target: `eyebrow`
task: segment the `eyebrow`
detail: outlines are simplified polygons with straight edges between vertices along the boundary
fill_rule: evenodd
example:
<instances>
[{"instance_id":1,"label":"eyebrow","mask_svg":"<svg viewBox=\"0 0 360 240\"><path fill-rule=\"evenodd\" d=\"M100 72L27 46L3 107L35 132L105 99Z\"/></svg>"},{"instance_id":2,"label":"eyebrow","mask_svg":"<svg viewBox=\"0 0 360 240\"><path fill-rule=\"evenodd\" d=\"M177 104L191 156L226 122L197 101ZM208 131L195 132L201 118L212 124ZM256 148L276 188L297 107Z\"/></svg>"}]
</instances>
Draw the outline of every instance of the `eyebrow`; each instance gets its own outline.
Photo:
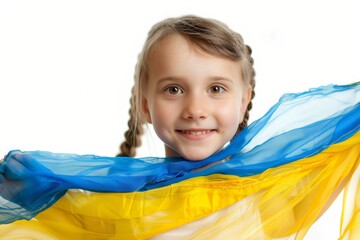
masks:
<instances>
[{"instance_id":1,"label":"eyebrow","mask_svg":"<svg viewBox=\"0 0 360 240\"><path fill-rule=\"evenodd\" d=\"M234 80L231 78L220 76L214 76L210 78L210 80L215 82L216 81L225 81L230 83L234 83Z\"/></svg>"},{"instance_id":2,"label":"eyebrow","mask_svg":"<svg viewBox=\"0 0 360 240\"><path fill-rule=\"evenodd\" d=\"M180 77L176 77L171 76L167 77L161 78L157 80L157 84L158 84L169 81L174 81L181 80L181 79Z\"/></svg>"},{"instance_id":3,"label":"eyebrow","mask_svg":"<svg viewBox=\"0 0 360 240\"><path fill-rule=\"evenodd\" d=\"M211 76L209 79L209 81L214 82L220 81L224 81L228 82L232 84L235 81L232 79L227 77L221 76ZM169 76L168 77L160 78L157 82L157 84L160 84L164 82L171 81L180 81L184 78L181 77Z\"/></svg>"}]
</instances>

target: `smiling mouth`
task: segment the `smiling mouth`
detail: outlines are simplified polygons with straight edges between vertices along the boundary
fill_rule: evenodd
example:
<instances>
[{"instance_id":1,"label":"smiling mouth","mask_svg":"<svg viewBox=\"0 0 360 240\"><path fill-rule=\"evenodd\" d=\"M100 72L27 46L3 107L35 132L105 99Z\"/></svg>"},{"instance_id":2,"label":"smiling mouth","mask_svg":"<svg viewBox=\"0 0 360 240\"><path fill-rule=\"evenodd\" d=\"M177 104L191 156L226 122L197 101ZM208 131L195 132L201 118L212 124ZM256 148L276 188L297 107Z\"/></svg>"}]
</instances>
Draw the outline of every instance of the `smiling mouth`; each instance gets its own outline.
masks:
<instances>
[{"instance_id":1,"label":"smiling mouth","mask_svg":"<svg viewBox=\"0 0 360 240\"><path fill-rule=\"evenodd\" d=\"M183 135L196 136L200 136L209 134L216 131L215 129L203 129L199 130L177 130L175 131Z\"/></svg>"}]
</instances>

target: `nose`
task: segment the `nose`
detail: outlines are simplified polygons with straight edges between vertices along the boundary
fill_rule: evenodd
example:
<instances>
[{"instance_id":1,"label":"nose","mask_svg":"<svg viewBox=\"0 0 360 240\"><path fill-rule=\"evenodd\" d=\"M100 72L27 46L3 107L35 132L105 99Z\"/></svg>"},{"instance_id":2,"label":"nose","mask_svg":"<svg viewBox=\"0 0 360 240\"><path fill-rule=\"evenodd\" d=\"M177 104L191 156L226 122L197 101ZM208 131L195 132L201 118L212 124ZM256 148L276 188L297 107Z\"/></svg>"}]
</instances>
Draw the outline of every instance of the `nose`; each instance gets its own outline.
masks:
<instances>
[{"instance_id":1,"label":"nose","mask_svg":"<svg viewBox=\"0 0 360 240\"><path fill-rule=\"evenodd\" d=\"M197 120L202 119L206 119L208 115L207 110L207 105L206 100L204 96L194 95L190 95L192 96L187 96L187 101L184 101L183 111L182 112L182 116L184 119Z\"/></svg>"}]
</instances>

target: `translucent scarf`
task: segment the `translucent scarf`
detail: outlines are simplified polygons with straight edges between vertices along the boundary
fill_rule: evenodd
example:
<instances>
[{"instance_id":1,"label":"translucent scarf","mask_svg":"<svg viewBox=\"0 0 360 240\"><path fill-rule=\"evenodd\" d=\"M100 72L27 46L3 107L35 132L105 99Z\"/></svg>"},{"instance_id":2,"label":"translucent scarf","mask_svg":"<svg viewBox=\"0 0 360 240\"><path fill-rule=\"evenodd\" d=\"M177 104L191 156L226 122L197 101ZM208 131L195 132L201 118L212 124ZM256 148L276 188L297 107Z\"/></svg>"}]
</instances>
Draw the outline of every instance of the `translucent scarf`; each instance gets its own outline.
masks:
<instances>
[{"instance_id":1,"label":"translucent scarf","mask_svg":"<svg viewBox=\"0 0 360 240\"><path fill-rule=\"evenodd\" d=\"M52 153L41 151L24 152L17 150L11 151L0 165L0 236L15 240L25 236L40 239L214 239L227 237L231 239L302 239L313 223L321 216L338 192L345 188L343 211L339 237L345 239L359 239L360 235L360 131L360 84L343 85L332 85L316 88L297 94L286 94L261 118L245 129L223 150L202 161L192 162L179 158L134 158Z\"/></svg>"}]
</instances>

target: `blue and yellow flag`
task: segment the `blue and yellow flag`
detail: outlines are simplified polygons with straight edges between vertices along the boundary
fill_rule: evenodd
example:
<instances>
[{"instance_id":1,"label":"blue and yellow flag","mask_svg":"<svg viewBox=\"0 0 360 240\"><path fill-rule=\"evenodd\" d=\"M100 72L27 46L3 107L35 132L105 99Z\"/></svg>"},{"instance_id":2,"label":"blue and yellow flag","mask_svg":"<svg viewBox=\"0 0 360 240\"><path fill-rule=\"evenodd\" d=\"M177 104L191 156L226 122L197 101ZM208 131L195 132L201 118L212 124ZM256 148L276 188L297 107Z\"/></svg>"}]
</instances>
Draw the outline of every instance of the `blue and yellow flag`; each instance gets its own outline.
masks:
<instances>
[{"instance_id":1,"label":"blue and yellow flag","mask_svg":"<svg viewBox=\"0 0 360 240\"><path fill-rule=\"evenodd\" d=\"M345 189L343 211L339 235L339 239L360 239L360 87L359 83L341 86L331 85L312 89L302 93L285 95L261 118L242 131L225 149L202 161L192 162L179 158L135 158L51 153L42 151L24 152L16 150L10 152L0 165L0 239L7 239L221 239L302 239L312 225L326 210L340 191Z\"/></svg>"}]
</instances>

